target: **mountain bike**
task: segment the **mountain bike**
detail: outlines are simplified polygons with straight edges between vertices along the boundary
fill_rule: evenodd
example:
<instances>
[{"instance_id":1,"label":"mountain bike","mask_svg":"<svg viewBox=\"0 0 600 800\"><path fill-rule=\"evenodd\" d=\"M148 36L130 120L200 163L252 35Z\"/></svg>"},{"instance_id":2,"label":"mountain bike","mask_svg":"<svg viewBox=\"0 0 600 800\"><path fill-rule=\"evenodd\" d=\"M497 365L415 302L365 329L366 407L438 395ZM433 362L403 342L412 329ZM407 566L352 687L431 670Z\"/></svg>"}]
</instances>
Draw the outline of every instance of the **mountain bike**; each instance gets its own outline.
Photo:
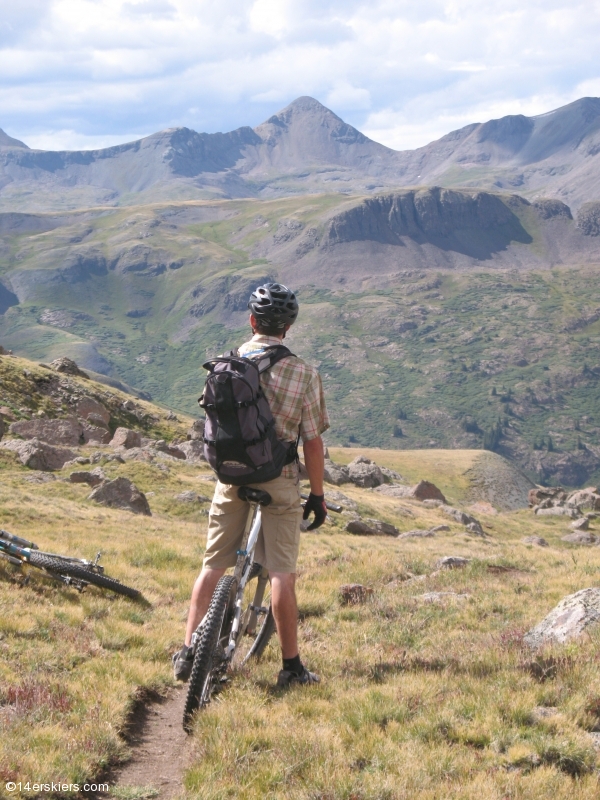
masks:
<instances>
[{"instance_id":1,"label":"mountain bike","mask_svg":"<svg viewBox=\"0 0 600 800\"><path fill-rule=\"evenodd\" d=\"M0 556L11 563L20 567L25 564L38 568L50 577L76 589L81 592L89 583L135 599L141 596L139 592L104 574L104 567L98 563L102 554L98 552L94 561L69 557L41 551L35 543L0 529Z\"/></svg>"},{"instance_id":2,"label":"mountain bike","mask_svg":"<svg viewBox=\"0 0 600 800\"><path fill-rule=\"evenodd\" d=\"M254 553L261 527L261 508L271 503L271 496L264 490L243 486L238 489L238 496L249 503L250 507L241 545L233 574L221 577L214 592L208 611L192 636L194 658L184 710L183 725L186 732L190 732L194 713L208 704L213 696L225 683L228 669L241 669L251 658L260 659L275 630L275 622L270 600L270 587L268 571L254 560ZM248 594L251 600L244 606L244 597L247 584L256 578L256 583ZM343 507L327 503L328 510L341 512ZM304 499L308 499L306 495L300 495Z\"/></svg>"}]
</instances>

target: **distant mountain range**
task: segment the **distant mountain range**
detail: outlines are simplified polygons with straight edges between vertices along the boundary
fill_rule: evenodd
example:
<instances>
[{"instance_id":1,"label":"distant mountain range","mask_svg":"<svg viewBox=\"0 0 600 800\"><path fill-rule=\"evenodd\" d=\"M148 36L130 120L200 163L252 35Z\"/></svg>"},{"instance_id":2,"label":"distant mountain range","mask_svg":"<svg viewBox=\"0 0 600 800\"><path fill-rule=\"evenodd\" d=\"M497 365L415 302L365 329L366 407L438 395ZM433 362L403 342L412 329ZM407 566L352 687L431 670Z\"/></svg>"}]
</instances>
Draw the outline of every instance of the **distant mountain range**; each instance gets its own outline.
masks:
<instances>
[{"instance_id":1,"label":"distant mountain range","mask_svg":"<svg viewBox=\"0 0 600 800\"><path fill-rule=\"evenodd\" d=\"M168 129L128 144L99 150L61 152L33 150L0 130L0 210L61 210L97 205L128 205L155 201L195 199L274 198L307 193L336 192L359 194L380 193L392 188L434 184L446 187L475 187L493 191L517 191L530 199L557 197L573 209L600 197L600 98L583 98L554 111L535 117L513 115L482 123L468 125L416 150L395 151L369 139L310 96L301 97L254 129L245 126L229 133L198 133L187 128Z\"/></svg>"}]
</instances>

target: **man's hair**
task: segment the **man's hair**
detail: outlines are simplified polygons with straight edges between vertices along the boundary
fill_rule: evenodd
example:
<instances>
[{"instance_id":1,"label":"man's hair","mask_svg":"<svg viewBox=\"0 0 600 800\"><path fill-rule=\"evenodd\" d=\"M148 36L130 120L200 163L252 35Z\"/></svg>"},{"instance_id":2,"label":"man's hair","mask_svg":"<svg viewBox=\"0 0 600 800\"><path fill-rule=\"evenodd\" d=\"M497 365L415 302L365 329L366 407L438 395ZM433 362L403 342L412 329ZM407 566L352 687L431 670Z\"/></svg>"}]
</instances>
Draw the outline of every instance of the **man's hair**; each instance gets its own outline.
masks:
<instances>
[{"instance_id":1,"label":"man's hair","mask_svg":"<svg viewBox=\"0 0 600 800\"><path fill-rule=\"evenodd\" d=\"M261 335L280 337L285 331L285 327L273 325L270 325L260 321L255 318L255 327L254 325L255 332Z\"/></svg>"}]
</instances>

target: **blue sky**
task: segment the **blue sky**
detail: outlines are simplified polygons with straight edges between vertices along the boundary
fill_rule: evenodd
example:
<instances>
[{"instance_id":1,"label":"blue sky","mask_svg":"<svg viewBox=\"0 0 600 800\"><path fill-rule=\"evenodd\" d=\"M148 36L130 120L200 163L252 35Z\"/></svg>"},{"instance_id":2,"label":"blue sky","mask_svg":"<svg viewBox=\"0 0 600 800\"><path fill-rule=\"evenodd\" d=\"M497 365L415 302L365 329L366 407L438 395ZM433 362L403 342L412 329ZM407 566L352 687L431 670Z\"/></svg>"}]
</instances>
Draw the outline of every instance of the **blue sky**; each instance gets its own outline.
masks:
<instances>
[{"instance_id":1,"label":"blue sky","mask_svg":"<svg viewBox=\"0 0 600 800\"><path fill-rule=\"evenodd\" d=\"M418 147L460 126L512 113L540 114L585 95L600 96L600 0L575 3L562 0L419 0L169 0L0 0L0 128L31 145L51 150L100 147L134 139L163 128L184 125L200 131L227 131L246 124L255 126L300 95L311 95L374 139L397 149Z\"/></svg>"}]
</instances>

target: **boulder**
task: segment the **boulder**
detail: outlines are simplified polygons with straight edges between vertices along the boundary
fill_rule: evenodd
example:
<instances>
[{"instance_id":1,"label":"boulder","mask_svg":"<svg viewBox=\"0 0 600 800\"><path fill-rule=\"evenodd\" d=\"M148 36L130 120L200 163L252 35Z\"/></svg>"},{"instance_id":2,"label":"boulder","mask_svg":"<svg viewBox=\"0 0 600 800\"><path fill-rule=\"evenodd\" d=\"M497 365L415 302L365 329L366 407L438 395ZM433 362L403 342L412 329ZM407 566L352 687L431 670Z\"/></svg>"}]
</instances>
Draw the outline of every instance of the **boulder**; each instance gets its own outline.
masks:
<instances>
[{"instance_id":1,"label":"boulder","mask_svg":"<svg viewBox=\"0 0 600 800\"><path fill-rule=\"evenodd\" d=\"M358 519L353 519L348 522L345 527L346 531L352 534L361 535L376 535L376 532L369 524L362 520Z\"/></svg>"},{"instance_id":2,"label":"boulder","mask_svg":"<svg viewBox=\"0 0 600 800\"><path fill-rule=\"evenodd\" d=\"M529 506L538 506L542 501L547 500L562 502L567 499L567 494L562 487L544 487L538 486L529 490L528 497Z\"/></svg>"},{"instance_id":3,"label":"boulder","mask_svg":"<svg viewBox=\"0 0 600 800\"><path fill-rule=\"evenodd\" d=\"M474 517L460 510L448 505L442 505L438 508L444 513L459 523L466 526L469 530L477 535L485 535L479 521Z\"/></svg>"},{"instance_id":4,"label":"boulder","mask_svg":"<svg viewBox=\"0 0 600 800\"><path fill-rule=\"evenodd\" d=\"M467 530L471 533L478 536L486 536L482 528L480 523L477 521L473 521L466 525Z\"/></svg>"},{"instance_id":5,"label":"boulder","mask_svg":"<svg viewBox=\"0 0 600 800\"><path fill-rule=\"evenodd\" d=\"M373 594L373 589L360 584L355 583L340 586L340 597L342 602L348 604L360 604L366 602L369 596Z\"/></svg>"},{"instance_id":6,"label":"boulder","mask_svg":"<svg viewBox=\"0 0 600 800\"><path fill-rule=\"evenodd\" d=\"M428 481L421 480L418 484L412 487L408 496L410 496L420 501L429 500L437 500L444 504L446 503L446 499L442 492L432 483Z\"/></svg>"},{"instance_id":7,"label":"boulder","mask_svg":"<svg viewBox=\"0 0 600 800\"><path fill-rule=\"evenodd\" d=\"M397 481L402 481L403 477L400 474L393 470L382 466L380 468L382 473L387 480L396 482Z\"/></svg>"},{"instance_id":8,"label":"boulder","mask_svg":"<svg viewBox=\"0 0 600 800\"><path fill-rule=\"evenodd\" d=\"M568 495L566 502L567 505L585 509L589 509L593 511L600 510L600 494L596 487L589 487L584 489L573 492Z\"/></svg>"},{"instance_id":9,"label":"boulder","mask_svg":"<svg viewBox=\"0 0 600 800\"><path fill-rule=\"evenodd\" d=\"M89 375L80 369L74 360L67 357L61 357L51 362L49 366L57 372L85 378L89 378Z\"/></svg>"},{"instance_id":10,"label":"boulder","mask_svg":"<svg viewBox=\"0 0 600 800\"><path fill-rule=\"evenodd\" d=\"M375 519L367 518L365 521L377 534L393 536L398 536L399 531L394 525Z\"/></svg>"},{"instance_id":11,"label":"boulder","mask_svg":"<svg viewBox=\"0 0 600 800\"><path fill-rule=\"evenodd\" d=\"M566 516L572 519L578 518L579 514L574 508L561 506L554 506L547 508L538 508L535 512L536 516Z\"/></svg>"},{"instance_id":12,"label":"boulder","mask_svg":"<svg viewBox=\"0 0 600 800\"><path fill-rule=\"evenodd\" d=\"M128 479L124 477L119 477L111 481L106 481L92 491L88 498L89 499L106 506L130 511L134 513L151 516L150 508L145 495Z\"/></svg>"},{"instance_id":13,"label":"boulder","mask_svg":"<svg viewBox=\"0 0 600 800\"><path fill-rule=\"evenodd\" d=\"M158 440L154 446L156 450L177 459L184 460L186 459L186 454L181 450L179 446L170 445L164 440Z\"/></svg>"},{"instance_id":14,"label":"boulder","mask_svg":"<svg viewBox=\"0 0 600 800\"><path fill-rule=\"evenodd\" d=\"M0 446L17 454L22 464L34 470L47 471L61 470L66 462L73 460L76 454L67 448L53 446L35 438L27 441L10 439L2 442Z\"/></svg>"},{"instance_id":15,"label":"boulder","mask_svg":"<svg viewBox=\"0 0 600 800\"><path fill-rule=\"evenodd\" d=\"M575 530L580 531L584 531L588 530L589 526L589 519L586 517L582 517L570 523L570 527Z\"/></svg>"},{"instance_id":16,"label":"boulder","mask_svg":"<svg viewBox=\"0 0 600 800\"><path fill-rule=\"evenodd\" d=\"M198 419L193 422L191 427L187 430L187 436L188 440L196 441L197 440L203 442L205 423L205 419Z\"/></svg>"},{"instance_id":17,"label":"boulder","mask_svg":"<svg viewBox=\"0 0 600 800\"><path fill-rule=\"evenodd\" d=\"M412 487L404 485L392 484L386 484L375 487L374 491L385 496L400 498L409 498Z\"/></svg>"},{"instance_id":18,"label":"boulder","mask_svg":"<svg viewBox=\"0 0 600 800\"><path fill-rule=\"evenodd\" d=\"M349 475L348 468L344 466L338 465L329 459L325 459L325 463L324 480L328 483L338 486L349 481Z\"/></svg>"},{"instance_id":19,"label":"boulder","mask_svg":"<svg viewBox=\"0 0 600 800\"><path fill-rule=\"evenodd\" d=\"M348 475L350 482L362 488L372 488L384 484L385 478L380 468L373 462L369 459L363 456L357 456L348 466Z\"/></svg>"},{"instance_id":20,"label":"boulder","mask_svg":"<svg viewBox=\"0 0 600 800\"><path fill-rule=\"evenodd\" d=\"M83 441L87 444L97 445L102 444L109 444L112 439L112 433L103 426L101 427L87 422L82 425L82 435Z\"/></svg>"},{"instance_id":21,"label":"boulder","mask_svg":"<svg viewBox=\"0 0 600 800\"><path fill-rule=\"evenodd\" d=\"M547 547L549 546L547 542L544 538L536 536L527 536L522 539L523 543L530 544L537 546L543 547Z\"/></svg>"},{"instance_id":22,"label":"boulder","mask_svg":"<svg viewBox=\"0 0 600 800\"><path fill-rule=\"evenodd\" d=\"M115 432L113 437L110 442L110 446L115 447L124 447L125 449L136 448L141 448L141 434L137 431L136 431L122 427L118 427Z\"/></svg>"},{"instance_id":23,"label":"boulder","mask_svg":"<svg viewBox=\"0 0 600 800\"><path fill-rule=\"evenodd\" d=\"M96 424L98 424L98 420L102 420L105 426L108 426L110 419L110 413L102 403L90 397L85 397L78 401L76 408L77 414L80 418L92 421Z\"/></svg>"},{"instance_id":24,"label":"boulder","mask_svg":"<svg viewBox=\"0 0 600 800\"><path fill-rule=\"evenodd\" d=\"M83 426L76 417L71 416L61 419L53 419L35 418L28 420L21 420L10 425L10 432L26 439L31 439L35 438L53 445L59 445L78 446L82 440Z\"/></svg>"},{"instance_id":25,"label":"boulder","mask_svg":"<svg viewBox=\"0 0 600 800\"><path fill-rule=\"evenodd\" d=\"M598 539L591 533L584 531L579 531L560 537L564 541L572 544L587 545L593 545L597 543Z\"/></svg>"},{"instance_id":26,"label":"boulder","mask_svg":"<svg viewBox=\"0 0 600 800\"><path fill-rule=\"evenodd\" d=\"M341 492L334 490L327 490L326 500L343 506L343 510L357 510L357 503L349 497Z\"/></svg>"},{"instance_id":27,"label":"boulder","mask_svg":"<svg viewBox=\"0 0 600 800\"><path fill-rule=\"evenodd\" d=\"M89 485L93 488L100 485L104 481L106 480L106 476L101 468L98 467L91 471L76 471L71 473L69 477L70 482L75 483L85 483Z\"/></svg>"},{"instance_id":28,"label":"boulder","mask_svg":"<svg viewBox=\"0 0 600 800\"><path fill-rule=\"evenodd\" d=\"M537 649L548 643L563 643L580 636L591 627L600 621L600 588L586 588L564 598L540 623L530 630L523 638L524 643L533 649Z\"/></svg>"},{"instance_id":29,"label":"boulder","mask_svg":"<svg viewBox=\"0 0 600 800\"><path fill-rule=\"evenodd\" d=\"M457 556L446 556L448 557L443 557L436 562L436 569L449 569L464 568L470 563L471 559L466 558Z\"/></svg>"},{"instance_id":30,"label":"boulder","mask_svg":"<svg viewBox=\"0 0 600 800\"><path fill-rule=\"evenodd\" d=\"M186 460L192 463L206 462L206 459L204 455L204 446L202 441L198 439L192 439L192 440L180 443L176 448L183 453Z\"/></svg>"},{"instance_id":31,"label":"boulder","mask_svg":"<svg viewBox=\"0 0 600 800\"><path fill-rule=\"evenodd\" d=\"M402 539L409 538L426 538L435 537L435 532L431 529L414 529L416 530L411 530L401 534L396 538Z\"/></svg>"}]
</instances>

